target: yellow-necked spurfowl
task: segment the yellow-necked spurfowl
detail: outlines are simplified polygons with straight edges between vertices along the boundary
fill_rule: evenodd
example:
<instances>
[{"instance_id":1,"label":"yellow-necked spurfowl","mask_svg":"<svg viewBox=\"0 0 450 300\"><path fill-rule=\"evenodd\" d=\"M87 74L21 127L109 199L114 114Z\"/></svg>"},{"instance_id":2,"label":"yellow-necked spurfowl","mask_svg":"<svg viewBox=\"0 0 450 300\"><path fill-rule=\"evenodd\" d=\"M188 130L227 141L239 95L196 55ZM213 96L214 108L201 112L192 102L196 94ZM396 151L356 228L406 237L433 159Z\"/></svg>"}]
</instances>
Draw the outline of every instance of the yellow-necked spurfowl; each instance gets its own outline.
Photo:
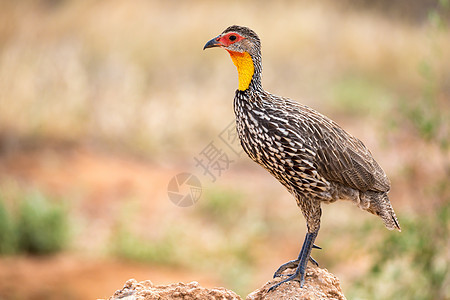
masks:
<instances>
[{"instance_id":1,"label":"yellow-necked spurfowl","mask_svg":"<svg viewBox=\"0 0 450 300\"><path fill-rule=\"evenodd\" d=\"M286 281L297 280L303 286L306 266L308 261L318 265L310 256L312 248L319 248L313 244L320 228L321 203L329 203L339 200L351 200L362 209L380 217L387 228L400 230L400 226L390 202L387 194L390 188L390 183L385 173L362 142L345 131L336 123L313 109L287 98L277 96L264 91L261 82L262 63L260 40L256 33L248 28L234 25L229 27L219 35L207 42L204 48L220 47L228 51L238 71L239 85L234 98L234 107L237 131L243 148L250 158L268 171L294 196L306 220L307 232L298 258L283 265L275 272L274 277L279 276L286 268L296 268L296 272L270 289L274 289Z\"/></svg>"}]
</instances>

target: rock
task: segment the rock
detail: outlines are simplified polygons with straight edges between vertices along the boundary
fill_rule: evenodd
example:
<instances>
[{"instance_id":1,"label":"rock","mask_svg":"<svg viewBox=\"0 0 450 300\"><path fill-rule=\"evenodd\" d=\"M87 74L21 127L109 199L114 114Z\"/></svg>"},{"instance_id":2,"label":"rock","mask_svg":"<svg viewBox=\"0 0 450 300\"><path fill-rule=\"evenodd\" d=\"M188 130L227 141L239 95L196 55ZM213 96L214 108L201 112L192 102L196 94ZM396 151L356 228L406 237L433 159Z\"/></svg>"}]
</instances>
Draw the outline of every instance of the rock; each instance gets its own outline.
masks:
<instances>
[{"instance_id":1,"label":"rock","mask_svg":"<svg viewBox=\"0 0 450 300\"><path fill-rule=\"evenodd\" d=\"M233 292L224 288L215 288L209 289L201 287L196 281L187 284L181 283L166 285L155 286L149 280L138 283L134 278L127 281L122 289L115 292L113 296L110 297L109 300L142 300L165 299L181 299L185 300L208 299L220 299L227 300L238 299L242 300L240 296Z\"/></svg>"},{"instance_id":2,"label":"rock","mask_svg":"<svg viewBox=\"0 0 450 300\"><path fill-rule=\"evenodd\" d=\"M289 299L331 299L342 300L346 299L341 289L338 278L324 269L316 267L307 267L305 281L303 287L300 289L300 283L296 281L292 281L282 284L276 289L267 294L267 292L270 287L286 278L287 277L278 277L267 282L264 286L248 295L246 300L254 300ZM292 269L287 269L282 274L286 275L296 272Z\"/></svg>"},{"instance_id":3,"label":"rock","mask_svg":"<svg viewBox=\"0 0 450 300\"><path fill-rule=\"evenodd\" d=\"M278 277L267 282L264 286L248 295L246 300L252 300L289 299L327 299L344 300L346 299L340 287L339 280L325 269L321 269L316 267L308 267L306 271L306 276L303 288L300 288L300 284L296 281L292 281L283 284L273 291L267 293L268 289L273 285L287 277ZM117 290L108 300L141 300L164 299L181 299L185 300L204 299L243 299L234 292L221 287L209 289L202 287L195 281L187 284L181 283L155 286L149 280L138 283L135 279L129 279L121 290ZM288 269L283 272L284 275L291 274L296 270Z\"/></svg>"}]
</instances>

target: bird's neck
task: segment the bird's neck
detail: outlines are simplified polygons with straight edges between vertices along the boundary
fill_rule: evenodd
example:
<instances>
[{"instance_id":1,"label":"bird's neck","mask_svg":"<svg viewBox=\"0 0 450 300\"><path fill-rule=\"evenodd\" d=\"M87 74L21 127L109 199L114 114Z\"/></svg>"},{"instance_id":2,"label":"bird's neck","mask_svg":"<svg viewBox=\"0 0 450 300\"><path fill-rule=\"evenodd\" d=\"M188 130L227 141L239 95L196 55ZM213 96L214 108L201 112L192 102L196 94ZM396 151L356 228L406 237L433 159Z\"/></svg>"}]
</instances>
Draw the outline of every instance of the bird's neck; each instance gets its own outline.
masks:
<instances>
[{"instance_id":1,"label":"bird's neck","mask_svg":"<svg viewBox=\"0 0 450 300\"><path fill-rule=\"evenodd\" d=\"M233 62L237 68L238 73L239 85L238 89L241 91L244 91L250 88L262 89L260 75L261 68L260 64L254 62L254 61L248 52L240 52L228 51Z\"/></svg>"}]
</instances>

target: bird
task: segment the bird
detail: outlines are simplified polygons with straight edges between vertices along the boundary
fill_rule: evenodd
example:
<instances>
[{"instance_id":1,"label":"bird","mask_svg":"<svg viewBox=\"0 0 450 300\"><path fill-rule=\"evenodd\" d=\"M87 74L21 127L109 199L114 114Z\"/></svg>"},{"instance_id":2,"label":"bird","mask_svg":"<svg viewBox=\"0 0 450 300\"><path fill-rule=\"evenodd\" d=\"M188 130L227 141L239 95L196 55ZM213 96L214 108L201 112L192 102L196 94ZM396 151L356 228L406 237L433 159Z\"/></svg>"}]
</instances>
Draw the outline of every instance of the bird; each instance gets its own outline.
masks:
<instances>
[{"instance_id":1,"label":"bird","mask_svg":"<svg viewBox=\"0 0 450 300\"><path fill-rule=\"evenodd\" d=\"M318 266L317 262L310 256L313 248L320 248L314 244L319 231L322 211L321 204L326 204L341 200L349 200L360 208L381 218L388 229L402 231L388 196L391 184L387 176L363 142L350 134L329 118L315 110L289 98L277 96L264 90L261 82L262 68L261 41L257 34L248 27L232 25L206 43L203 50L217 47L226 49L238 71L238 88L235 93L233 104L236 121L236 129L242 148L251 159L265 169L282 184L295 199L306 221L307 232L297 259L285 263L276 270L274 277L287 276L268 290L273 290L282 284L293 280L300 282L300 289L304 286L306 268L308 261ZM288 276L281 273L288 268L296 270Z\"/></svg>"}]
</instances>

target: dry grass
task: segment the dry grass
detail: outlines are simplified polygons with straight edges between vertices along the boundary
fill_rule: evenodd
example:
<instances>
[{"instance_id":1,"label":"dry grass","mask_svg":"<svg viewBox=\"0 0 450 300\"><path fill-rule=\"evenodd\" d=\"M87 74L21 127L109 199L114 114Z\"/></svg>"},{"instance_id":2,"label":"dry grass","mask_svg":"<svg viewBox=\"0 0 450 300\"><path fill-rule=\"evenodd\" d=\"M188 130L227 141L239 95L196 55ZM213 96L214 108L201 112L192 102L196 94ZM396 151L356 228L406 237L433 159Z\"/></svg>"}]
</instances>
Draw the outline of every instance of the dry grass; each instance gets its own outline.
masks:
<instances>
[{"instance_id":1,"label":"dry grass","mask_svg":"<svg viewBox=\"0 0 450 300\"><path fill-rule=\"evenodd\" d=\"M426 24L412 26L368 12L347 10L328 4L287 1L273 3L214 1L179 2L137 1L118 1L25 1L18 3L5 3L1 13L0 92L0 124L3 134L24 137L54 137L65 140L100 140L151 154L176 153L192 153L192 145L203 143L212 137L232 119L231 101L236 84L235 71L226 54L220 51L201 52L204 42L233 23L251 26L262 36L264 57L264 82L267 89L277 94L290 96L327 111L327 103L335 96L329 87L337 85L348 76L360 76L380 83L390 94L407 98L420 92L421 78L417 71L420 61L427 60L435 66L438 78L447 79L450 66L448 33L430 37L430 26ZM441 54L437 58L430 52L430 43L437 44Z\"/></svg>"}]
</instances>

